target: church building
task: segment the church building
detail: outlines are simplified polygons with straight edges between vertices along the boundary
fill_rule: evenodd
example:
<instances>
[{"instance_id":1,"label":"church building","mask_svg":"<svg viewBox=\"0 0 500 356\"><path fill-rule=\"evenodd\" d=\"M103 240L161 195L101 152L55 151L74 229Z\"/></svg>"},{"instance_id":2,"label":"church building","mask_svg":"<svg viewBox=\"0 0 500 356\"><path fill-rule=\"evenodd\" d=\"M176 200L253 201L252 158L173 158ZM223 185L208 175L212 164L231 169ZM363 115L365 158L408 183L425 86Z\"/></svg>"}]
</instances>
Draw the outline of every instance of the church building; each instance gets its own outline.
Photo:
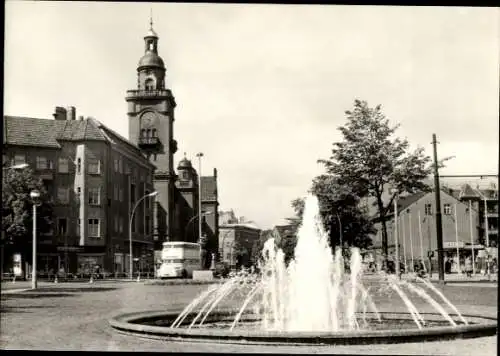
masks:
<instances>
[{"instance_id":1,"label":"church building","mask_svg":"<svg viewBox=\"0 0 500 356\"><path fill-rule=\"evenodd\" d=\"M216 253L218 244L218 209L217 172L215 168L212 176L199 177L191 162L185 156L178 164L176 173L174 166L174 155L177 151L177 142L174 138L174 127L176 102L172 90L168 88L166 81L166 67L158 52L159 37L153 29L152 24L144 39L144 55L140 58L137 69L137 88L127 91L126 100L128 104L129 140L136 145L156 168L153 181L155 189L158 193L156 199L154 229L155 253L158 258L164 241L180 241L197 242L202 234L207 237L210 252ZM200 235L199 224L200 217L202 221L202 230ZM200 190L201 192L201 213L199 209Z\"/></svg>"}]
</instances>

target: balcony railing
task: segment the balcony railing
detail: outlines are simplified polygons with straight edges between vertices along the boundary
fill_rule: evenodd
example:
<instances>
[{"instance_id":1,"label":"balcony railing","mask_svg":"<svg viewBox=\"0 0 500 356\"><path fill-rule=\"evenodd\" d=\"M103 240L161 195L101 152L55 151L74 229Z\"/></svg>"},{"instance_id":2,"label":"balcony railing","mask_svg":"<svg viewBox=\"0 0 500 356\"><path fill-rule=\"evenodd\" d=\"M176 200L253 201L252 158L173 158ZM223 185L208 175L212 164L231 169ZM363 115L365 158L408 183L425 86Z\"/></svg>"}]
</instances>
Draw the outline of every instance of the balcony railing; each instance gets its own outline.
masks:
<instances>
[{"instance_id":1,"label":"balcony railing","mask_svg":"<svg viewBox=\"0 0 500 356\"><path fill-rule=\"evenodd\" d=\"M127 93L127 98L146 97L165 97L172 96L171 90L165 89L161 89L159 90L128 90Z\"/></svg>"},{"instance_id":2,"label":"balcony railing","mask_svg":"<svg viewBox=\"0 0 500 356\"><path fill-rule=\"evenodd\" d=\"M139 140L139 146L155 146L160 145L160 141L158 137L140 137Z\"/></svg>"}]
</instances>

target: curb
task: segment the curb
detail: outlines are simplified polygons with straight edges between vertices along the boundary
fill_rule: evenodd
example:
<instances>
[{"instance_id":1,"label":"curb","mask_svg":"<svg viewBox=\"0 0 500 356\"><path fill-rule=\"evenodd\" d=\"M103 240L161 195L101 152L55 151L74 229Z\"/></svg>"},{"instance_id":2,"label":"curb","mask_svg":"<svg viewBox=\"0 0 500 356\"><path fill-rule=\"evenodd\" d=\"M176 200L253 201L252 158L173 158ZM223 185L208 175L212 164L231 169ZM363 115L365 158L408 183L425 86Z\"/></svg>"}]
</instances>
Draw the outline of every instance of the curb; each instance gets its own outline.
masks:
<instances>
[{"instance_id":1,"label":"curb","mask_svg":"<svg viewBox=\"0 0 500 356\"><path fill-rule=\"evenodd\" d=\"M13 294L23 292L31 289L29 288L26 288L22 289L12 289L3 291L2 290L0 294L2 295L7 294Z\"/></svg>"}]
</instances>

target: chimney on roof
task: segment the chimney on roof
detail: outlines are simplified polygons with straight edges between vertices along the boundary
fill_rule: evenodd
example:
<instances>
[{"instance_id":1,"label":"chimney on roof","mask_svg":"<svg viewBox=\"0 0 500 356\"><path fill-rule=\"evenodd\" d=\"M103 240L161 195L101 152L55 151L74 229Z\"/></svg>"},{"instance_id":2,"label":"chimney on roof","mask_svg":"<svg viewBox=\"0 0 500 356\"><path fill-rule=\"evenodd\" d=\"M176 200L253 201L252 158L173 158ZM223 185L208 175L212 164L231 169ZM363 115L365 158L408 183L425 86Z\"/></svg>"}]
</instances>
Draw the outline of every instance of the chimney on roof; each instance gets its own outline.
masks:
<instances>
[{"instance_id":1,"label":"chimney on roof","mask_svg":"<svg viewBox=\"0 0 500 356\"><path fill-rule=\"evenodd\" d=\"M67 110L63 107L56 106L55 108L55 112L53 114L55 120L66 120L67 118Z\"/></svg>"},{"instance_id":2,"label":"chimney on roof","mask_svg":"<svg viewBox=\"0 0 500 356\"><path fill-rule=\"evenodd\" d=\"M84 116L82 115L80 115L79 118L80 121L83 121L84 120Z\"/></svg>"},{"instance_id":3,"label":"chimney on roof","mask_svg":"<svg viewBox=\"0 0 500 356\"><path fill-rule=\"evenodd\" d=\"M213 174L214 178L217 178L217 170L215 167L213 170Z\"/></svg>"},{"instance_id":4,"label":"chimney on roof","mask_svg":"<svg viewBox=\"0 0 500 356\"><path fill-rule=\"evenodd\" d=\"M67 107L67 119L68 121L75 120L76 118L76 108L74 106L71 106Z\"/></svg>"}]
</instances>

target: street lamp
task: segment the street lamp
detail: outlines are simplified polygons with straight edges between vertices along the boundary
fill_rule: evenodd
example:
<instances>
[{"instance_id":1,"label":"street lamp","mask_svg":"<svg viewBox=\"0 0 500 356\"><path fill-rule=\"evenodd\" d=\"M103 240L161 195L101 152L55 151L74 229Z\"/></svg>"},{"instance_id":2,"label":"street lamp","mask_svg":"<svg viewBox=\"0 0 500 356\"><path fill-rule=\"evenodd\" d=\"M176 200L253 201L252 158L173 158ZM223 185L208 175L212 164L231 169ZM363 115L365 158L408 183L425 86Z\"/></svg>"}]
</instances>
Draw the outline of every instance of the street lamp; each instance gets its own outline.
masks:
<instances>
[{"instance_id":1,"label":"street lamp","mask_svg":"<svg viewBox=\"0 0 500 356\"><path fill-rule=\"evenodd\" d=\"M20 164L14 165L9 167L5 167L3 168L4 170L15 169L23 169L28 167L29 165L26 163L22 163Z\"/></svg>"},{"instance_id":2,"label":"street lamp","mask_svg":"<svg viewBox=\"0 0 500 356\"><path fill-rule=\"evenodd\" d=\"M30 196L33 201L33 231L32 254L32 278L31 289L37 289L37 267L36 263L37 253L37 247L36 230L37 210L38 200L40 196L40 192L35 189L30 192Z\"/></svg>"},{"instance_id":3,"label":"street lamp","mask_svg":"<svg viewBox=\"0 0 500 356\"><path fill-rule=\"evenodd\" d=\"M190 219L186 225L185 230L185 234L184 238L186 241L187 235L188 228L190 223L200 216L200 214L197 214ZM202 216L204 216L212 214L211 210L206 212L202 212L201 215ZM201 219L200 220L201 222Z\"/></svg>"},{"instance_id":4,"label":"street lamp","mask_svg":"<svg viewBox=\"0 0 500 356\"><path fill-rule=\"evenodd\" d=\"M129 255L130 253L129 261L130 279L133 279L133 262L132 243L132 224L134 216L135 211L141 201L149 197L153 197L157 195L159 193L156 191L153 192L145 195L136 202L132 210L129 222Z\"/></svg>"},{"instance_id":5,"label":"street lamp","mask_svg":"<svg viewBox=\"0 0 500 356\"><path fill-rule=\"evenodd\" d=\"M201 186L201 158L204 156L202 152L200 152L196 154L196 158L197 156L199 161L198 181L198 209L200 215L201 213L201 202L202 198L201 191L202 193ZM202 223L200 218L199 220L199 229L198 234L199 234L198 238L200 242L201 241L202 235Z\"/></svg>"}]
</instances>

